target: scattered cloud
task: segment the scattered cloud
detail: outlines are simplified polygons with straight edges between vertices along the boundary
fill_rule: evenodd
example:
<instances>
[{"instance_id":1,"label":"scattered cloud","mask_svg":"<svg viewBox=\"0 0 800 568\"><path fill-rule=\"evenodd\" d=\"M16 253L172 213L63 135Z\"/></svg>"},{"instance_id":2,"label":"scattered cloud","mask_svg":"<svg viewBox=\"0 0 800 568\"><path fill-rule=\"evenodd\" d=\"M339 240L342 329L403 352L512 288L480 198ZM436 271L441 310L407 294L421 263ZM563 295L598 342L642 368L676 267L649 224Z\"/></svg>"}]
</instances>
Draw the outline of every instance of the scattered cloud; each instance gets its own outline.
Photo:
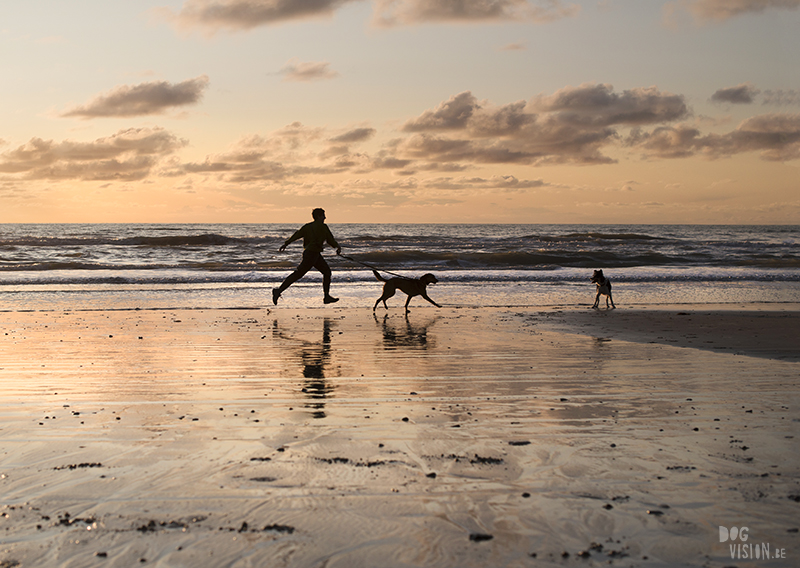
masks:
<instances>
[{"instance_id":1,"label":"scattered cloud","mask_svg":"<svg viewBox=\"0 0 800 568\"><path fill-rule=\"evenodd\" d=\"M791 89L789 90L782 90L765 90L762 102L764 105L787 106L795 106L800 105L800 91Z\"/></svg>"},{"instance_id":2,"label":"scattered cloud","mask_svg":"<svg viewBox=\"0 0 800 568\"><path fill-rule=\"evenodd\" d=\"M335 173L339 170L333 165L319 164L315 145L324 140L324 129L306 127L300 123L294 122L268 136L253 135L242 138L226 152L208 156L204 161L184 163L177 162L169 164L161 171L162 175L174 177L191 174L214 175L218 181L233 183L245 183L263 181L281 181L312 174L321 175Z\"/></svg>"},{"instance_id":3,"label":"scattered cloud","mask_svg":"<svg viewBox=\"0 0 800 568\"><path fill-rule=\"evenodd\" d=\"M800 91L792 89L765 90L762 92L750 83L744 83L734 87L730 87L717 90L709 99L713 102L721 103L744 104L750 104L755 103L758 96L764 94L761 98L762 105L779 106L795 106L800 105Z\"/></svg>"},{"instance_id":4,"label":"scattered cloud","mask_svg":"<svg viewBox=\"0 0 800 568\"><path fill-rule=\"evenodd\" d=\"M766 114L752 117L744 121L733 131L723 134L710 134L704 135L696 128L685 125L656 127L651 133L633 132L627 143L644 151L647 156L662 158L680 158L698 155L711 159L722 158L745 152L760 152L762 159L772 161L786 161L800 158L800 114Z\"/></svg>"},{"instance_id":5,"label":"scattered cloud","mask_svg":"<svg viewBox=\"0 0 800 568\"><path fill-rule=\"evenodd\" d=\"M534 166L556 164L601 164L615 162L610 153L626 147L642 151L647 158L675 159L696 156L717 159L747 152L759 152L763 160L782 161L798 159L800 155L800 114L765 114L752 117L742 122L732 131L722 134L703 133L700 120L696 126L685 121L693 116L683 96L662 91L655 87L638 88L617 92L608 84L585 84L577 87L567 87L552 94L498 106L479 100L469 92L460 93L405 123L401 130L411 135L397 141L392 149L394 156L414 160L409 166L422 171L435 164L455 164L465 167L486 164L521 164ZM758 91L751 87L722 90L724 100L737 100Z\"/></svg>"},{"instance_id":6,"label":"scattered cloud","mask_svg":"<svg viewBox=\"0 0 800 568\"><path fill-rule=\"evenodd\" d=\"M362 127L346 131L339 135L330 138L330 141L336 143L347 143L345 144L360 142L367 140L376 134L376 129L369 127Z\"/></svg>"},{"instance_id":7,"label":"scattered cloud","mask_svg":"<svg viewBox=\"0 0 800 568\"><path fill-rule=\"evenodd\" d=\"M585 84L578 87L566 87L549 96L538 96L528 101L519 101L500 106L477 100L469 91L461 93L405 123L402 129L415 135L399 143L398 151L415 159L433 162L512 163L539 165L558 163L592 164L614 162L600 151L620 138L618 129L622 127L664 124L687 117L689 110L682 96L660 91L655 87L632 89L617 93L610 84Z\"/></svg>"},{"instance_id":8,"label":"scattered cloud","mask_svg":"<svg viewBox=\"0 0 800 568\"><path fill-rule=\"evenodd\" d=\"M111 136L84 143L67 140L60 142L35 138L16 148L0 153L0 174L5 174L12 179L41 180L131 181L144 179L161 158L168 156L185 145L186 141L179 139L168 131L159 128L124 129Z\"/></svg>"},{"instance_id":9,"label":"scattered cloud","mask_svg":"<svg viewBox=\"0 0 800 568\"><path fill-rule=\"evenodd\" d=\"M272 25L294 20L318 17L329 17L339 8L347 4L363 0L186 0L177 14L167 7L158 9L156 13L177 28L187 30L198 28L204 29L212 34L219 30L242 31L266 25Z\"/></svg>"},{"instance_id":10,"label":"scattered cloud","mask_svg":"<svg viewBox=\"0 0 800 568\"><path fill-rule=\"evenodd\" d=\"M566 4L561 0L374 0L374 24L381 26L410 25L424 23L440 23L514 21L545 23L577 15L581 8L576 4ZM186 0L178 12L166 7L157 8L153 13L180 30L204 29L210 35L222 30L235 31L244 31L263 26L278 24L299 19L329 17L346 5L367 0Z\"/></svg>"},{"instance_id":11,"label":"scattered cloud","mask_svg":"<svg viewBox=\"0 0 800 568\"><path fill-rule=\"evenodd\" d=\"M493 190L522 191L530 189L548 186L542 179L532 180L521 180L512 175L504 176L493 176L489 178L477 177L442 177L427 179L419 183L419 187L441 190Z\"/></svg>"},{"instance_id":12,"label":"scattered cloud","mask_svg":"<svg viewBox=\"0 0 800 568\"><path fill-rule=\"evenodd\" d=\"M673 20L682 11L688 12L700 23L712 21L721 22L741 15L762 13L768 10L776 10L780 9L789 10L800 8L800 0L676 0L665 4L665 14L668 20Z\"/></svg>"},{"instance_id":13,"label":"scattered cloud","mask_svg":"<svg viewBox=\"0 0 800 568\"><path fill-rule=\"evenodd\" d=\"M719 89L711 97L711 101L716 102L738 104L752 104L760 91L749 83L744 83L737 86Z\"/></svg>"},{"instance_id":14,"label":"scattered cloud","mask_svg":"<svg viewBox=\"0 0 800 568\"><path fill-rule=\"evenodd\" d=\"M99 95L86 104L71 109L61 114L62 117L75 117L85 119L113 117L128 117L161 114L170 109L199 103L205 90L209 83L209 79L205 74L201 76L175 84L164 81L149 82L131 86L127 85L119 86L106 93Z\"/></svg>"},{"instance_id":15,"label":"scattered cloud","mask_svg":"<svg viewBox=\"0 0 800 568\"><path fill-rule=\"evenodd\" d=\"M374 128L368 127L361 127L348 130L340 134L334 135L328 138L327 142L328 146L320 155L321 158L339 157L337 163L338 167L348 167L355 166L357 162L354 159L350 154L352 145L364 142L374 137L377 132Z\"/></svg>"},{"instance_id":16,"label":"scattered cloud","mask_svg":"<svg viewBox=\"0 0 800 568\"><path fill-rule=\"evenodd\" d=\"M424 23L508 21L528 21L544 23L575 16L580 10L579 6L572 4L565 5L561 0L376 0L374 21L377 25L384 26L404 25Z\"/></svg>"},{"instance_id":17,"label":"scattered cloud","mask_svg":"<svg viewBox=\"0 0 800 568\"><path fill-rule=\"evenodd\" d=\"M331 79L337 77L339 74L329 68L330 62L302 62L292 58L278 73L284 76L284 81L307 82L311 81Z\"/></svg>"},{"instance_id":18,"label":"scattered cloud","mask_svg":"<svg viewBox=\"0 0 800 568\"><path fill-rule=\"evenodd\" d=\"M688 116L689 110L683 96L660 91L655 87L636 88L617 93L613 91L613 87L608 84L585 84L578 87L566 87L549 96L540 96L533 100L534 107L538 110L556 113L566 121L578 124L589 122L596 125L612 125L625 124L632 125L674 121Z\"/></svg>"},{"instance_id":19,"label":"scattered cloud","mask_svg":"<svg viewBox=\"0 0 800 568\"><path fill-rule=\"evenodd\" d=\"M243 137L229 148L199 161L182 160L176 152L188 144L163 128L128 129L90 142L44 140L36 137L19 146L0 146L0 182L43 180L139 181L159 176L176 178L177 186L196 186L205 180L231 187L243 184L288 190L297 186L316 187L328 176L345 174L365 180L373 176L381 191L392 191L391 186L449 191L524 191L547 185L542 179L522 179L514 175L485 175L480 169L486 165L544 166L558 164L592 165L614 163L623 155L639 154L646 159L676 159L697 156L715 160L747 152L759 152L763 160L784 161L800 159L800 114L776 113L753 116L726 133L703 132L708 129L725 127L694 118L683 96L648 87L616 91L611 85L590 83L500 105L476 97L469 91L461 92L407 120L393 133L382 133L367 124L336 130L293 122L273 132ZM717 91L725 101L745 96L749 91L738 87ZM342 185L341 191L355 191L352 180ZM385 175L393 175L396 181L386 182ZM781 92L782 100L792 98L787 92ZM631 183L621 189L632 190Z\"/></svg>"},{"instance_id":20,"label":"scattered cloud","mask_svg":"<svg viewBox=\"0 0 800 568\"><path fill-rule=\"evenodd\" d=\"M452 97L448 100L438 105L435 109L426 111L417 118L406 122L403 127L403 131L412 132L442 130L455 130L464 128L478 106L477 100L470 92L466 91Z\"/></svg>"}]
</instances>

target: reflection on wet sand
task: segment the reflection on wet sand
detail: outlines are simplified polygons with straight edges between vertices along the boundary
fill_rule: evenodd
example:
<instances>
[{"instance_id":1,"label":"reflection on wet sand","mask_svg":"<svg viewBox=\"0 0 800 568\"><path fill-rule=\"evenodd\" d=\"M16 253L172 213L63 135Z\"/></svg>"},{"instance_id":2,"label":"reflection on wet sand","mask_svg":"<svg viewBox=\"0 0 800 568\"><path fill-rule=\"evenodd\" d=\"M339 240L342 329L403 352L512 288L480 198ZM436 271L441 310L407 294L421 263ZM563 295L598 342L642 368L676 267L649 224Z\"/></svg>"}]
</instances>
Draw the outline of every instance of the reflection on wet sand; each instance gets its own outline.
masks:
<instances>
[{"instance_id":1,"label":"reflection on wet sand","mask_svg":"<svg viewBox=\"0 0 800 568\"><path fill-rule=\"evenodd\" d=\"M426 349L435 347L435 343L428 333L429 329L439 318L439 316L422 321L415 321L413 324L406 313L402 323L396 325L397 318L391 318L388 314L384 315L380 320L377 315L373 314L376 323L381 327L383 340L383 344L386 349L409 348L413 348Z\"/></svg>"},{"instance_id":2,"label":"reflection on wet sand","mask_svg":"<svg viewBox=\"0 0 800 568\"><path fill-rule=\"evenodd\" d=\"M800 556L795 532L797 481L798 366L788 346L769 358L671 345L671 313L635 314L619 309L599 326L597 314L511 309L437 309L438 320L420 312L375 319L370 308L315 310L207 310L0 314L0 378L2 450L0 529L5 536L0 566L90 566L107 557L114 565L235 566L272 561L287 566L506 566L651 565L700 567L729 565L714 524L725 518L739 526L754 519L752 532L793 558ZM706 322L729 318L728 344L737 345L794 336L800 317L796 311L762 320L747 314L710 314ZM693 326L694 344L717 340ZM641 338L623 339L638 328Z\"/></svg>"},{"instance_id":3,"label":"reflection on wet sand","mask_svg":"<svg viewBox=\"0 0 800 568\"><path fill-rule=\"evenodd\" d=\"M330 365L331 351L331 332L333 324L330 318L325 317L322 322L322 335L320 343L299 339L282 330L276 318L273 323L273 338L288 343L297 345L289 348L293 357L297 359L302 366L302 374L304 378L302 391L308 399L314 401L306 403L303 407L311 409L312 418L319 419L326 417L325 409L326 399L330 398L335 388L325 377L326 367Z\"/></svg>"}]
</instances>

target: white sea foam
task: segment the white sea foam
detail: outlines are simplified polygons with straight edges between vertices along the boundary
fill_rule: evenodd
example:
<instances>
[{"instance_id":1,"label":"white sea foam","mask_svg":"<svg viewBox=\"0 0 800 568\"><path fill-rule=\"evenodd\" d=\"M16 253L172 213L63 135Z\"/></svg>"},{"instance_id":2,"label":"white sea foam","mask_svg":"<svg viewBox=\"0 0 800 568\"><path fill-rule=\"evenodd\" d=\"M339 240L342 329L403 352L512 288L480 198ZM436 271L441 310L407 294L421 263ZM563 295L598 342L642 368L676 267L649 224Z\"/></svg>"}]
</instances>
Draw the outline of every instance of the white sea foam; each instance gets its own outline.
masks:
<instances>
[{"instance_id":1,"label":"white sea foam","mask_svg":"<svg viewBox=\"0 0 800 568\"><path fill-rule=\"evenodd\" d=\"M334 286L342 307L368 305L378 286L370 268L411 277L434 271L440 282L433 293L442 301L454 305L551 305L589 302L592 295L591 269L602 268L614 283L615 297L627 303L797 302L800 296L800 226L734 226L416 225L330 225L345 252L343 257L325 253L334 272ZM283 254L277 248L297 227L290 225L0 225L0 310L111 306L126 308L178 306L241 307L271 304L268 292L288 274L300 259L301 244L294 244ZM312 306L317 304L322 291L314 271L285 294L284 302Z\"/></svg>"}]
</instances>

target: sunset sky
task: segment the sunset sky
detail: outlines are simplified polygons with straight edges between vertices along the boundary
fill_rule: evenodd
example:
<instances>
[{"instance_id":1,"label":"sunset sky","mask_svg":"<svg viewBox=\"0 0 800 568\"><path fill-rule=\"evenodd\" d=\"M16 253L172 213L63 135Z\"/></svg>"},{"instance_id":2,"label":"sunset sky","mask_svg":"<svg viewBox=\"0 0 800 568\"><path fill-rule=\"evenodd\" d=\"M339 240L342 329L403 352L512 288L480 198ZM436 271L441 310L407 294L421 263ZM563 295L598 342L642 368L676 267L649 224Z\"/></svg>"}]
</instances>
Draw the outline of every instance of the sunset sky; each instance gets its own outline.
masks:
<instances>
[{"instance_id":1,"label":"sunset sky","mask_svg":"<svg viewBox=\"0 0 800 568\"><path fill-rule=\"evenodd\" d=\"M0 222L296 222L310 220L311 207L325 207L329 222L578 223L800 223L800 0L30 0L0 4L1 89L0 97Z\"/></svg>"}]
</instances>

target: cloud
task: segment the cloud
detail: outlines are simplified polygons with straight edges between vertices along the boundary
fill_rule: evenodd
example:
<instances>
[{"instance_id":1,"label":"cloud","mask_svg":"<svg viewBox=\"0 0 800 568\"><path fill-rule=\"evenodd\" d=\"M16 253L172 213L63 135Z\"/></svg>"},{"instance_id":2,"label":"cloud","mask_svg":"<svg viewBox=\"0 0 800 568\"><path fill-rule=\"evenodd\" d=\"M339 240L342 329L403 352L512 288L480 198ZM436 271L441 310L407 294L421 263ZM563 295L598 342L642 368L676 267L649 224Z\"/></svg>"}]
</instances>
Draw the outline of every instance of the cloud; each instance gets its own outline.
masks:
<instances>
[{"instance_id":1,"label":"cloud","mask_svg":"<svg viewBox=\"0 0 800 568\"><path fill-rule=\"evenodd\" d=\"M523 191L543 185L542 180L527 180L514 169L502 176L492 176L481 169L492 164L492 175L502 166L588 165L613 163L637 154L647 159L707 158L719 159L746 152L759 152L764 160L785 161L800 158L800 114L763 114L747 119L728 132L708 133L703 130L731 128L695 120L683 97L651 86L618 91L608 84L585 84L502 104L478 99L470 90L456 94L404 122L391 138L367 124L336 130L293 122L273 132L245 136L228 148L195 161L181 160L175 152L187 144L164 129L130 129L92 142L50 141L35 138L18 147L5 146L0 153L0 182L29 179L138 180L156 176L179 178L179 185L209 183L230 188L243 184L261 192L266 188L288 191L299 186L318 187L320 180L334 187L347 177L359 176L366 183L373 173L380 188L390 188L385 176L392 175L402 187L473 190Z\"/></svg>"},{"instance_id":2,"label":"cloud","mask_svg":"<svg viewBox=\"0 0 800 568\"><path fill-rule=\"evenodd\" d=\"M478 99L469 91L454 96L404 123L401 130L412 135L397 141L391 149L396 157L414 160L405 168L434 171L437 164L454 164L464 167L485 164L520 164L533 166L568 163L590 165L616 162L607 152L616 148L634 148L642 151L647 158L686 158L697 155L713 160L747 152L760 152L763 160L782 161L797 159L800 154L800 114L766 114L753 117L743 122L734 130L725 134L704 134L698 126L678 122L692 116L683 96L662 91L655 87L636 88L617 92L608 84L585 84L577 87L566 87L552 94L498 106ZM751 85L718 90L717 100L741 100L758 92ZM792 100L788 94L783 100Z\"/></svg>"},{"instance_id":3,"label":"cloud","mask_svg":"<svg viewBox=\"0 0 800 568\"><path fill-rule=\"evenodd\" d=\"M519 101L499 106L479 100L467 91L454 96L404 124L401 130L414 134L397 145L397 153L428 163L515 163L535 165L558 163L593 164L614 162L601 150L620 138L619 128L668 123L687 117L689 110L682 96L660 91L656 87L640 88L615 93L611 85L584 84L578 87L567 87L547 96L540 95L528 101Z\"/></svg>"},{"instance_id":4,"label":"cloud","mask_svg":"<svg viewBox=\"0 0 800 568\"><path fill-rule=\"evenodd\" d=\"M324 128L309 128L296 121L268 136L253 135L242 138L226 152L207 156L203 162L176 163L171 164L162 171L162 175L174 177L190 174L212 175L219 181L231 183L245 183L263 181L281 181L308 175L324 175L334 173L340 170L334 164L318 163L318 152L314 147L325 140Z\"/></svg>"},{"instance_id":5,"label":"cloud","mask_svg":"<svg viewBox=\"0 0 800 568\"><path fill-rule=\"evenodd\" d=\"M177 14L168 8L161 8L156 12L179 29L203 28L212 33L222 29L234 31L249 30L261 26L277 24L289 21L307 18L330 16L339 8L347 4L363 0L186 0Z\"/></svg>"},{"instance_id":6,"label":"cloud","mask_svg":"<svg viewBox=\"0 0 800 568\"><path fill-rule=\"evenodd\" d=\"M683 96L659 91L656 87L636 88L615 93L612 86L608 84L585 84L578 87L568 87L560 90L550 96L541 96L534 99L533 105L536 109L552 113L558 113L562 120L578 124L592 123L596 125L618 125L623 124L632 125L674 121L685 117L690 113Z\"/></svg>"},{"instance_id":7,"label":"cloud","mask_svg":"<svg viewBox=\"0 0 800 568\"><path fill-rule=\"evenodd\" d=\"M196 104L201 100L204 91L209 83L209 79L205 74L201 76L175 84L164 81L143 83L131 86L127 85L118 86L107 93L98 96L85 105L76 107L61 114L62 117L75 117L87 119L102 117L127 117L160 114L171 108Z\"/></svg>"},{"instance_id":8,"label":"cloud","mask_svg":"<svg viewBox=\"0 0 800 568\"><path fill-rule=\"evenodd\" d=\"M495 189L509 191L522 191L535 188L544 187L549 185L541 179L533 180L521 180L512 175L507 175L503 176L493 176L489 178L477 177L443 177L428 179L420 183L420 187L441 190L478 190Z\"/></svg>"},{"instance_id":9,"label":"cloud","mask_svg":"<svg viewBox=\"0 0 800 568\"><path fill-rule=\"evenodd\" d=\"M32 180L47 180L130 181L144 179L160 160L186 145L186 141L179 139L168 131L159 128L124 129L113 135L90 142L77 142L68 140L60 142L35 138L16 148L0 153L0 173L9 174L14 178Z\"/></svg>"},{"instance_id":10,"label":"cloud","mask_svg":"<svg viewBox=\"0 0 800 568\"><path fill-rule=\"evenodd\" d=\"M374 23L380 26L390 26L426 23L488 22L495 21L519 21L545 23L577 15L581 8L575 4L566 4L561 0L374 0ZM177 28L185 30L203 29L212 34L220 30L245 31L262 26L278 24L299 19L329 17L345 5L366 0L186 0L178 13L166 7L156 9L154 13Z\"/></svg>"},{"instance_id":11,"label":"cloud","mask_svg":"<svg viewBox=\"0 0 800 568\"><path fill-rule=\"evenodd\" d=\"M513 43L507 44L498 48L498 50L503 51L522 51L527 49L527 44L523 42L517 42Z\"/></svg>"},{"instance_id":12,"label":"cloud","mask_svg":"<svg viewBox=\"0 0 800 568\"><path fill-rule=\"evenodd\" d=\"M675 14L680 11L688 11L699 22L715 21L719 22L727 20L740 15L761 13L767 10L780 9L792 10L800 7L800 0L681 0L666 3L665 11L669 20Z\"/></svg>"},{"instance_id":13,"label":"cloud","mask_svg":"<svg viewBox=\"0 0 800 568\"><path fill-rule=\"evenodd\" d=\"M454 96L438 105L435 109L426 111L417 118L407 121L403 127L403 131L412 132L443 130L454 130L464 128L478 106L477 100L470 91L466 91Z\"/></svg>"},{"instance_id":14,"label":"cloud","mask_svg":"<svg viewBox=\"0 0 800 568\"><path fill-rule=\"evenodd\" d=\"M375 136L377 131L373 128L369 127L361 127L352 129L331 137L327 141L328 147L320 153L320 157L323 158L337 157L337 167L350 167L356 165L358 158L350 157L351 146L368 140Z\"/></svg>"},{"instance_id":15,"label":"cloud","mask_svg":"<svg viewBox=\"0 0 800 568\"><path fill-rule=\"evenodd\" d=\"M728 156L743 152L760 151L763 159L777 161L782 161L800 158L800 114L766 114L752 117L744 121L732 132L722 136L709 135L702 140L704 152L713 157Z\"/></svg>"},{"instance_id":16,"label":"cloud","mask_svg":"<svg viewBox=\"0 0 800 568\"><path fill-rule=\"evenodd\" d=\"M789 106L800 105L800 91L791 89L789 90L765 90L762 105Z\"/></svg>"},{"instance_id":17,"label":"cloud","mask_svg":"<svg viewBox=\"0 0 800 568\"><path fill-rule=\"evenodd\" d=\"M711 102L718 102L738 104L752 104L760 91L749 83L744 83L733 87L723 88L716 91L711 97Z\"/></svg>"},{"instance_id":18,"label":"cloud","mask_svg":"<svg viewBox=\"0 0 800 568\"><path fill-rule=\"evenodd\" d=\"M406 24L467 22L508 21L528 21L544 23L575 16L581 8L574 4L565 5L561 0L382 0L376 0L374 22L382 26L390 26Z\"/></svg>"},{"instance_id":19,"label":"cloud","mask_svg":"<svg viewBox=\"0 0 800 568\"><path fill-rule=\"evenodd\" d=\"M697 150L695 144L701 134L698 129L685 125L679 125L674 127L668 126L657 127L651 133L645 133L640 130L634 130L627 140L626 145L641 148L647 157L668 158L686 158L695 154Z\"/></svg>"},{"instance_id":20,"label":"cloud","mask_svg":"<svg viewBox=\"0 0 800 568\"><path fill-rule=\"evenodd\" d=\"M373 137L376 133L375 128L365 127L350 130L334 137L330 138L330 141L336 143L344 143L348 144L352 143L361 142Z\"/></svg>"},{"instance_id":21,"label":"cloud","mask_svg":"<svg viewBox=\"0 0 800 568\"><path fill-rule=\"evenodd\" d=\"M284 76L284 81L308 82L310 81L330 79L337 77L338 73L329 69L329 62L302 62L292 59L278 72Z\"/></svg>"},{"instance_id":22,"label":"cloud","mask_svg":"<svg viewBox=\"0 0 800 568\"><path fill-rule=\"evenodd\" d=\"M663 158L680 158L698 155L711 159L717 159L747 152L761 152L762 159L772 161L784 161L800 159L800 114L766 114L752 117L744 121L733 131L723 134L714 134L702 135L698 129L684 125L673 127L659 127L648 133L634 132L628 141L628 145L642 149L647 156Z\"/></svg>"}]
</instances>

